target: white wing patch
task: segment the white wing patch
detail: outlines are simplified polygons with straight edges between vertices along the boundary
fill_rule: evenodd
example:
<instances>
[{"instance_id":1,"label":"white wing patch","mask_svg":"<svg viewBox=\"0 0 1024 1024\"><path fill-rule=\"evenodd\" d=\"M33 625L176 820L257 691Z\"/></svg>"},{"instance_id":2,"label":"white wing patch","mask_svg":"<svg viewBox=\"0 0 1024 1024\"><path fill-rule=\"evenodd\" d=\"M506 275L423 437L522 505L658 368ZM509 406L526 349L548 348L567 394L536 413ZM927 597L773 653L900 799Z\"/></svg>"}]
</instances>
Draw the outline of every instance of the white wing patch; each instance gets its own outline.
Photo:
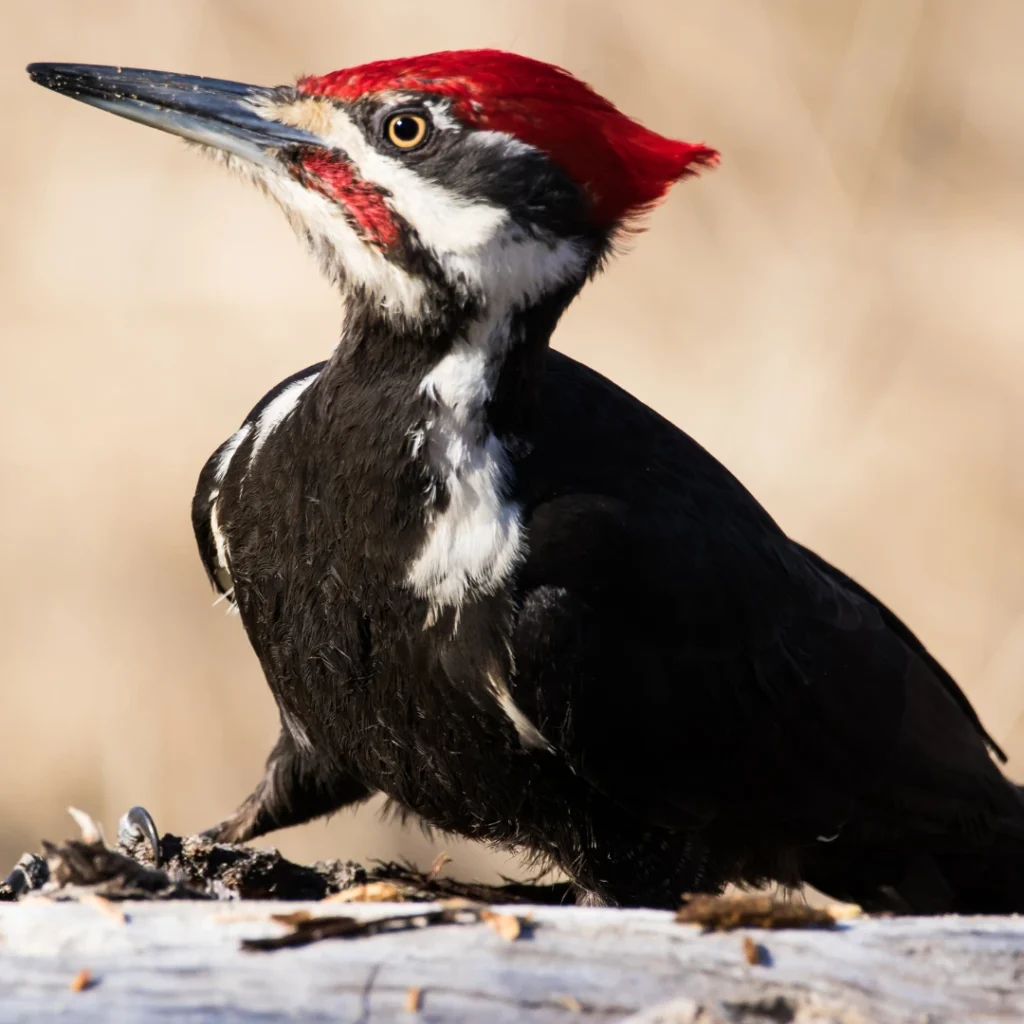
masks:
<instances>
[{"instance_id":1,"label":"white wing patch","mask_svg":"<svg viewBox=\"0 0 1024 1024\"><path fill-rule=\"evenodd\" d=\"M246 423L230 437L219 455L215 475L218 484L224 480L234 456L240 446L250 434L252 428L250 423Z\"/></svg>"},{"instance_id":2,"label":"white wing patch","mask_svg":"<svg viewBox=\"0 0 1024 1024\"><path fill-rule=\"evenodd\" d=\"M223 596L218 601L226 597L230 599L233 592L233 583L229 568L227 539L219 523L220 484L224 481L232 461L239 448L252 431L252 424L246 423L228 439L218 455L214 475L216 485L209 495L210 506L209 519L211 533L214 543L214 578Z\"/></svg>"},{"instance_id":3,"label":"white wing patch","mask_svg":"<svg viewBox=\"0 0 1024 1024\"><path fill-rule=\"evenodd\" d=\"M221 494L221 486L241 445L255 432L249 455L249 467L271 433L295 408L302 394L318 377L319 373L312 373L288 385L263 408L255 421L247 421L229 438L218 455L214 473L215 485L209 495L210 508L209 523L214 545L214 575L216 582L224 597L231 598L233 591L233 581L230 574L228 539L219 521Z\"/></svg>"},{"instance_id":4,"label":"white wing patch","mask_svg":"<svg viewBox=\"0 0 1024 1024\"><path fill-rule=\"evenodd\" d=\"M256 433L249 453L249 462L250 468L264 444L274 430L296 407L303 393L317 378L318 374L311 374L290 384L269 402L261 412L256 422Z\"/></svg>"},{"instance_id":5,"label":"white wing patch","mask_svg":"<svg viewBox=\"0 0 1024 1024\"><path fill-rule=\"evenodd\" d=\"M233 592L233 582L229 569L227 539L220 527L218 519L218 506L219 492L214 492L215 497L211 504L210 513L210 525L215 547L215 570L214 574L218 587L221 591L223 596L230 598Z\"/></svg>"}]
</instances>

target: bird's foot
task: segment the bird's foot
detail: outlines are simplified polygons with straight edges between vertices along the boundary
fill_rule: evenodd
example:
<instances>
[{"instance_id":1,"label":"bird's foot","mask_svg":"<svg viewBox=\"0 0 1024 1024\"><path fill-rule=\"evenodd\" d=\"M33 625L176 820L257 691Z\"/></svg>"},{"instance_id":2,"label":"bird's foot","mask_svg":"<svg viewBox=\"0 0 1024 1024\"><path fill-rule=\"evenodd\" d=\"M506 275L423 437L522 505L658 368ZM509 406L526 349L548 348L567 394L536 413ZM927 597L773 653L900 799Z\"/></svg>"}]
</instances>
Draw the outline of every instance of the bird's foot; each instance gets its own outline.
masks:
<instances>
[{"instance_id":1,"label":"bird's foot","mask_svg":"<svg viewBox=\"0 0 1024 1024\"><path fill-rule=\"evenodd\" d=\"M188 836L179 837L168 834L161 837L151 814L142 806L134 806L119 820L118 833L118 844L122 851L135 860L148 866L171 868L182 858L205 858L213 845L236 845L243 841L243 824L236 815L202 832Z\"/></svg>"},{"instance_id":2,"label":"bird's foot","mask_svg":"<svg viewBox=\"0 0 1024 1024\"><path fill-rule=\"evenodd\" d=\"M150 863L156 868L160 867L163 860L160 837L152 817L146 809L140 806L134 806L119 820L118 833L118 843L133 859Z\"/></svg>"}]
</instances>

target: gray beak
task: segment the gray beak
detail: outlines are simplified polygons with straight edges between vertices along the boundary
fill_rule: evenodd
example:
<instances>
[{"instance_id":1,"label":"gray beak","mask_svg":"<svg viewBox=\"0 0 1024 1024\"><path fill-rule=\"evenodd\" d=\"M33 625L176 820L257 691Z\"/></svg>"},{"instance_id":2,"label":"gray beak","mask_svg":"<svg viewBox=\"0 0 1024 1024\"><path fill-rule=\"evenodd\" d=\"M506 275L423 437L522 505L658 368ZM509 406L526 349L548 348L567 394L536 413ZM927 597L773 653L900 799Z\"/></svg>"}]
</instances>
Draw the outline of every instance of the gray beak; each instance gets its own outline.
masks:
<instances>
[{"instance_id":1,"label":"gray beak","mask_svg":"<svg viewBox=\"0 0 1024 1024\"><path fill-rule=\"evenodd\" d=\"M52 90L107 111L195 142L229 152L257 164L270 165L277 151L291 147L321 146L322 142L315 135L263 116L258 112L259 102L272 98L277 90L224 80L139 69L82 64L34 63L26 68L32 80Z\"/></svg>"}]
</instances>

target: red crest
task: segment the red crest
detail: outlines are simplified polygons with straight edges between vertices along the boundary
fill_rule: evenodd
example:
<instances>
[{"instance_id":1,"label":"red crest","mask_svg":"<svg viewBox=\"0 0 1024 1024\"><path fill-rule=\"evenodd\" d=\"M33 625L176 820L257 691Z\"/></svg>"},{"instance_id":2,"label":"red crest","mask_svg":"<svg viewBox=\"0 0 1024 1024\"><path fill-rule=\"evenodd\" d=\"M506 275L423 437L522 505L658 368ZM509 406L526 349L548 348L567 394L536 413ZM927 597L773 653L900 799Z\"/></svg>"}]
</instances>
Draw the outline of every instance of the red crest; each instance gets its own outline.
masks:
<instances>
[{"instance_id":1,"label":"red crest","mask_svg":"<svg viewBox=\"0 0 1024 1024\"><path fill-rule=\"evenodd\" d=\"M694 174L700 166L716 164L719 153L705 145L672 140L650 130L624 114L585 83L561 68L533 59L497 50L443 51L417 57L380 61L315 77L302 78L298 86L304 93L350 100L369 94L404 90L439 94L449 98L458 117L474 128L505 132L544 152L591 195L595 222L603 228L641 212L662 197L676 180Z\"/></svg>"}]
</instances>

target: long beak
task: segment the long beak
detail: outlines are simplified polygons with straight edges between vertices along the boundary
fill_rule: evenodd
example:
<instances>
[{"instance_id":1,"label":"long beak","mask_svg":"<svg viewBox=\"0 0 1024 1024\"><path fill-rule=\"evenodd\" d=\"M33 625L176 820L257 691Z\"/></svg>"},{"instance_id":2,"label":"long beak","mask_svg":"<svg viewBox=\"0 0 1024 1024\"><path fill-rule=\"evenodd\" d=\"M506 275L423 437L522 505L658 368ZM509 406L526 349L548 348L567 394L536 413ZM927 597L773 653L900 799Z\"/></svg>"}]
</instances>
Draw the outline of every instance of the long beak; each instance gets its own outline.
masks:
<instances>
[{"instance_id":1,"label":"long beak","mask_svg":"<svg viewBox=\"0 0 1024 1024\"><path fill-rule=\"evenodd\" d=\"M217 79L147 70L98 65L34 63L26 68L32 80L50 89L96 107L202 144L230 152L254 163L269 166L279 149L296 146L319 146L323 143L312 134L261 115L258 108L274 95L273 89Z\"/></svg>"}]
</instances>

